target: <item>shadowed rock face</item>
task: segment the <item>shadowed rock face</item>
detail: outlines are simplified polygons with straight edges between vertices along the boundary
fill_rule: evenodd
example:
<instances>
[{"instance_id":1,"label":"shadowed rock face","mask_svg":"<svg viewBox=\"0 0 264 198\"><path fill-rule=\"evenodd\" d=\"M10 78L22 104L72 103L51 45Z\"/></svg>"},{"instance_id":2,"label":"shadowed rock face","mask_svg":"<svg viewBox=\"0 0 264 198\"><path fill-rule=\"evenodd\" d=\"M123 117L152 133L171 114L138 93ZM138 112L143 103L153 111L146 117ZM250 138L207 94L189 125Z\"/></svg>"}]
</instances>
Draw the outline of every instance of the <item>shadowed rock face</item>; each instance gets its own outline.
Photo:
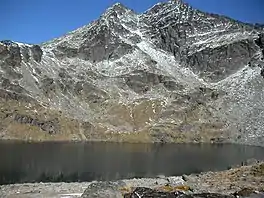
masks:
<instances>
[{"instance_id":1,"label":"shadowed rock face","mask_svg":"<svg viewBox=\"0 0 264 198\"><path fill-rule=\"evenodd\" d=\"M43 53L39 45L34 45L31 47L31 51L33 59L37 62L41 62L41 60Z\"/></svg>"},{"instance_id":2,"label":"shadowed rock face","mask_svg":"<svg viewBox=\"0 0 264 198\"><path fill-rule=\"evenodd\" d=\"M261 34L260 33L258 39L255 40L255 43L260 47L261 51L262 55L261 53L259 60L260 58L261 62L258 61L258 66L262 68L261 71L261 76L264 77L264 33Z\"/></svg>"},{"instance_id":3,"label":"shadowed rock face","mask_svg":"<svg viewBox=\"0 0 264 198\"><path fill-rule=\"evenodd\" d=\"M144 93L148 91L151 87L161 83L163 77L156 74L155 74L143 71L136 71L134 72L126 77L125 76L126 83L129 87L131 89L137 93Z\"/></svg>"},{"instance_id":4,"label":"shadowed rock face","mask_svg":"<svg viewBox=\"0 0 264 198\"><path fill-rule=\"evenodd\" d=\"M40 62L43 54L43 52L39 45L35 45L29 46L28 45L20 46L16 43L11 41L0 41L0 52L1 60L5 60L5 63L8 65L15 66L19 66L22 60L22 57L25 61L25 62L29 61L30 55L36 62Z\"/></svg>"},{"instance_id":5,"label":"shadowed rock face","mask_svg":"<svg viewBox=\"0 0 264 198\"><path fill-rule=\"evenodd\" d=\"M87 37L84 43L82 43L78 51L79 57L85 60L89 60L93 62L99 62L105 60L117 59L128 53L130 53L133 51L133 47L119 39L112 36L112 30L106 26L99 26L102 28L96 31L96 33L92 32L89 36L88 34ZM122 29L118 31L126 31Z\"/></svg>"},{"instance_id":6,"label":"shadowed rock face","mask_svg":"<svg viewBox=\"0 0 264 198\"><path fill-rule=\"evenodd\" d=\"M20 65L21 61L21 57L20 50L19 46L15 43L5 41L7 42L0 42L0 50L1 54L0 55L2 64L3 64L14 67Z\"/></svg>"},{"instance_id":7,"label":"shadowed rock face","mask_svg":"<svg viewBox=\"0 0 264 198\"><path fill-rule=\"evenodd\" d=\"M256 39L256 43L262 50L264 47L264 33L262 33L258 35L259 37L260 38Z\"/></svg>"},{"instance_id":8,"label":"shadowed rock face","mask_svg":"<svg viewBox=\"0 0 264 198\"><path fill-rule=\"evenodd\" d=\"M95 21L64 36L39 45L22 44L10 41L0 41L0 98L14 112L29 116L29 112L33 114L31 118L43 123L58 118L58 123L61 133L56 133L58 139L67 139L148 142L233 142L263 145L264 141L263 136L264 126L262 113L264 97L262 89L264 72L263 49L263 31L262 27L242 23L226 17L202 12L191 7L180 0L157 4L142 14L138 14L120 4L116 4L109 8ZM14 120L6 119L1 128L10 139L14 133L8 131ZM40 128L36 133L41 134L44 130ZM31 124L21 122L22 126ZM32 130L40 127L31 127Z\"/></svg>"},{"instance_id":9,"label":"shadowed rock face","mask_svg":"<svg viewBox=\"0 0 264 198\"><path fill-rule=\"evenodd\" d=\"M188 56L187 63L196 73L200 74L204 78L216 82L223 79L236 72L244 66L248 64L254 54L256 54L259 49L255 44L254 40L244 40L227 45L221 46L214 48L206 48L200 51L194 53Z\"/></svg>"}]
</instances>

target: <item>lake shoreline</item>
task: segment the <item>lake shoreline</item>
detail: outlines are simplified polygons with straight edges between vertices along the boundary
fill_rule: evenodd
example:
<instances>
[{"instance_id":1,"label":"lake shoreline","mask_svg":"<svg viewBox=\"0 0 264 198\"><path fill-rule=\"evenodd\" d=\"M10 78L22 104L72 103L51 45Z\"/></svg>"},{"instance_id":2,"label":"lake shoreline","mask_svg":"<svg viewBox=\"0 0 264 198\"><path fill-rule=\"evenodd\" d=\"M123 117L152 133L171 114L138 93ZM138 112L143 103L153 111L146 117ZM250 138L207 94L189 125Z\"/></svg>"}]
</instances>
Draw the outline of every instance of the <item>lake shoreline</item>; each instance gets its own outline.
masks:
<instances>
[{"instance_id":1,"label":"lake shoreline","mask_svg":"<svg viewBox=\"0 0 264 198\"><path fill-rule=\"evenodd\" d=\"M80 197L82 193L89 191L90 192L95 192L99 193L109 188L108 185L113 186L117 186L117 190L116 193L123 196L125 194L132 193L138 187L146 187L148 188L166 192L166 191L179 190L187 194L200 193L215 193L229 195L242 190L253 193L256 192L264 192L264 162L258 162L247 166L243 166L223 171L215 172L206 172L198 174L193 174L174 177L169 177L161 176L157 178L146 178L122 180L114 182L98 182L96 181L92 182L54 183L35 183L13 184L0 186L0 197L10 197L14 198L33 197L45 197L49 198L70 197Z\"/></svg>"},{"instance_id":2,"label":"lake shoreline","mask_svg":"<svg viewBox=\"0 0 264 198\"><path fill-rule=\"evenodd\" d=\"M97 138L88 137L90 138L75 138L64 136L60 136L63 134L54 134L56 135L51 134L45 138L40 137L36 136L30 137L32 136L26 137L20 135L16 136L5 136L0 134L0 142L8 141L11 142L39 143L47 142L47 143L51 142L66 143L85 143L89 142L104 143L120 143L143 144L234 144L254 146L264 146L262 142L241 141L231 138L218 138L216 137L208 139L209 138L200 138L200 140L194 140L187 138L169 140L161 139L142 138L141 136L144 135L137 132L135 133L122 133L113 133L108 137L98 134Z\"/></svg>"},{"instance_id":3,"label":"lake shoreline","mask_svg":"<svg viewBox=\"0 0 264 198\"><path fill-rule=\"evenodd\" d=\"M240 145L249 146L264 147L264 145L260 144L261 145L255 144L246 144L238 142L157 142L141 142L131 141L133 142L127 141L117 141L97 140L32 140L14 139L0 139L0 143L10 143L37 144L45 143L52 144L57 144L66 143L64 144L71 143L81 144L94 143L104 143L122 144L144 144L163 145L182 145L186 144L191 145Z\"/></svg>"}]
</instances>

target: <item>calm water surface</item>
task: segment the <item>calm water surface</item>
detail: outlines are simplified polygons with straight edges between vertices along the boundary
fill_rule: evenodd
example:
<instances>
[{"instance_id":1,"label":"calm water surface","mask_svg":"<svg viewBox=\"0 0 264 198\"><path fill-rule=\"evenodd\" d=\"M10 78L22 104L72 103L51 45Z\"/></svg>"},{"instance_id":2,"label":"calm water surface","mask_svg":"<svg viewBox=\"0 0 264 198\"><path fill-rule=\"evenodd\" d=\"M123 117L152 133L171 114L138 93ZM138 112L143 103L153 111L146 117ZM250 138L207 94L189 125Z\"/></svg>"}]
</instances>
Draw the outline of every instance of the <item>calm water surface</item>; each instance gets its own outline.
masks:
<instances>
[{"instance_id":1,"label":"calm water surface","mask_svg":"<svg viewBox=\"0 0 264 198\"><path fill-rule=\"evenodd\" d=\"M137 177L154 177L160 174L167 176L195 173L212 170L223 170L230 166L239 164L243 161L252 158L260 160L264 160L264 148L260 147L227 144L221 145L215 145L205 144L201 145L189 144L170 144L166 145L154 144L137 144L99 143L20 143L0 142L0 184L28 182L55 182L64 181L68 182L79 181L106 180L112 180Z\"/></svg>"}]
</instances>

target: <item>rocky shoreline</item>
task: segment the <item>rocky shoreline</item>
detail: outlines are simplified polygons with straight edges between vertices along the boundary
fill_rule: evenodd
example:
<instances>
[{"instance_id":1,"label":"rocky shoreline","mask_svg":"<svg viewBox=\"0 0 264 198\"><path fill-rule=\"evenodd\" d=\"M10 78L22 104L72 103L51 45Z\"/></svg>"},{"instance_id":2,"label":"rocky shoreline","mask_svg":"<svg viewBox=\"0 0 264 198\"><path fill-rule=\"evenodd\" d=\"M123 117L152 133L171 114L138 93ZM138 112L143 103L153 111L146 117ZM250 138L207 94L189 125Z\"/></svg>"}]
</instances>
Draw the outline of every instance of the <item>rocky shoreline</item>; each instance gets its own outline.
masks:
<instances>
[{"instance_id":1,"label":"rocky shoreline","mask_svg":"<svg viewBox=\"0 0 264 198\"><path fill-rule=\"evenodd\" d=\"M264 169L264 162L259 162L251 165L234 168L225 171L217 172L207 172L199 174L195 174L172 177L146 178L125 180L109 182L99 182L65 183L34 183L20 184L4 185L0 186L0 197L17 198L30 198L34 197L57 198L69 198L73 197L92 198L103 198L140 197L190 197L188 198L196 197L217 198L226 197L224 198L233 197L264 197Z\"/></svg>"}]
</instances>

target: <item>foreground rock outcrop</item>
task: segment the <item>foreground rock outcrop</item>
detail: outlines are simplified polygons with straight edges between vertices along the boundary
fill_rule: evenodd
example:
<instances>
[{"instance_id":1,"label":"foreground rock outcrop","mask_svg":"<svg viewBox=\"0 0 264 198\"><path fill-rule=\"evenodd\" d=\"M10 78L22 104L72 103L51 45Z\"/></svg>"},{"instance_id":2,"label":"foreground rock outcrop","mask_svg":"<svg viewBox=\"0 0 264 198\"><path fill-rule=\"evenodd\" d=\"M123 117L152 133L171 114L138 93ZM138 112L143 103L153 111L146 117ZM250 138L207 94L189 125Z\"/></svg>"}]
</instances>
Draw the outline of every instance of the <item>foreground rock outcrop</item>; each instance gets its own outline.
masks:
<instances>
[{"instance_id":1,"label":"foreground rock outcrop","mask_svg":"<svg viewBox=\"0 0 264 198\"><path fill-rule=\"evenodd\" d=\"M199 174L180 177L174 177L150 179L143 179L125 180L117 182L102 182L91 184L85 191L82 196L83 198L94 197L112 197L139 198L137 197L145 198L150 197L193 198L224 198L247 197L257 197L261 198L264 197L264 163L255 163L252 165L244 166L230 169L230 170L218 172L208 172Z\"/></svg>"},{"instance_id":2,"label":"foreground rock outcrop","mask_svg":"<svg viewBox=\"0 0 264 198\"><path fill-rule=\"evenodd\" d=\"M42 140L70 140L148 142L230 142L263 145L264 117L263 72L264 68L263 55L264 46L262 25L250 25L222 16L202 12L179 0L175 0L156 4L141 15L118 3L109 8L95 21L64 36L39 45L24 44L11 41L0 41L0 139ZM18 121L7 115L23 115L27 121Z\"/></svg>"},{"instance_id":3,"label":"foreground rock outcrop","mask_svg":"<svg viewBox=\"0 0 264 198\"><path fill-rule=\"evenodd\" d=\"M143 197L141 198L150 197L166 197L177 198L175 197L184 198L223 198L248 197L264 197L264 163L257 163L252 165L235 168L226 171L218 172L209 172L195 175L183 176L183 180L181 177L170 177L162 179L158 178L150 180L145 179L139 180L125 180L121 182L110 182L96 183L89 186L81 197L87 198L90 197L117 197L134 198ZM106 192L110 193L105 195Z\"/></svg>"},{"instance_id":4,"label":"foreground rock outcrop","mask_svg":"<svg viewBox=\"0 0 264 198\"><path fill-rule=\"evenodd\" d=\"M144 198L151 197L162 198L160 197L175 198L179 197L182 198L235 198L235 196L231 195L227 195L212 193L190 194L188 195L177 191L173 192L163 192L147 188L136 188L131 194L127 194L123 197L126 198L135 198L139 197Z\"/></svg>"},{"instance_id":5,"label":"foreground rock outcrop","mask_svg":"<svg viewBox=\"0 0 264 198\"><path fill-rule=\"evenodd\" d=\"M238 167L240 168L234 168L226 171L218 172L208 172L197 175L192 175L184 177L186 182L197 192L208 192L221 193L223 192L228 193L232 193L241 191L239 194L243 193L243 188L246 195L253 192L264 192L264 163L258 163L253 165Z\"/></svg>"}]
</instances>

